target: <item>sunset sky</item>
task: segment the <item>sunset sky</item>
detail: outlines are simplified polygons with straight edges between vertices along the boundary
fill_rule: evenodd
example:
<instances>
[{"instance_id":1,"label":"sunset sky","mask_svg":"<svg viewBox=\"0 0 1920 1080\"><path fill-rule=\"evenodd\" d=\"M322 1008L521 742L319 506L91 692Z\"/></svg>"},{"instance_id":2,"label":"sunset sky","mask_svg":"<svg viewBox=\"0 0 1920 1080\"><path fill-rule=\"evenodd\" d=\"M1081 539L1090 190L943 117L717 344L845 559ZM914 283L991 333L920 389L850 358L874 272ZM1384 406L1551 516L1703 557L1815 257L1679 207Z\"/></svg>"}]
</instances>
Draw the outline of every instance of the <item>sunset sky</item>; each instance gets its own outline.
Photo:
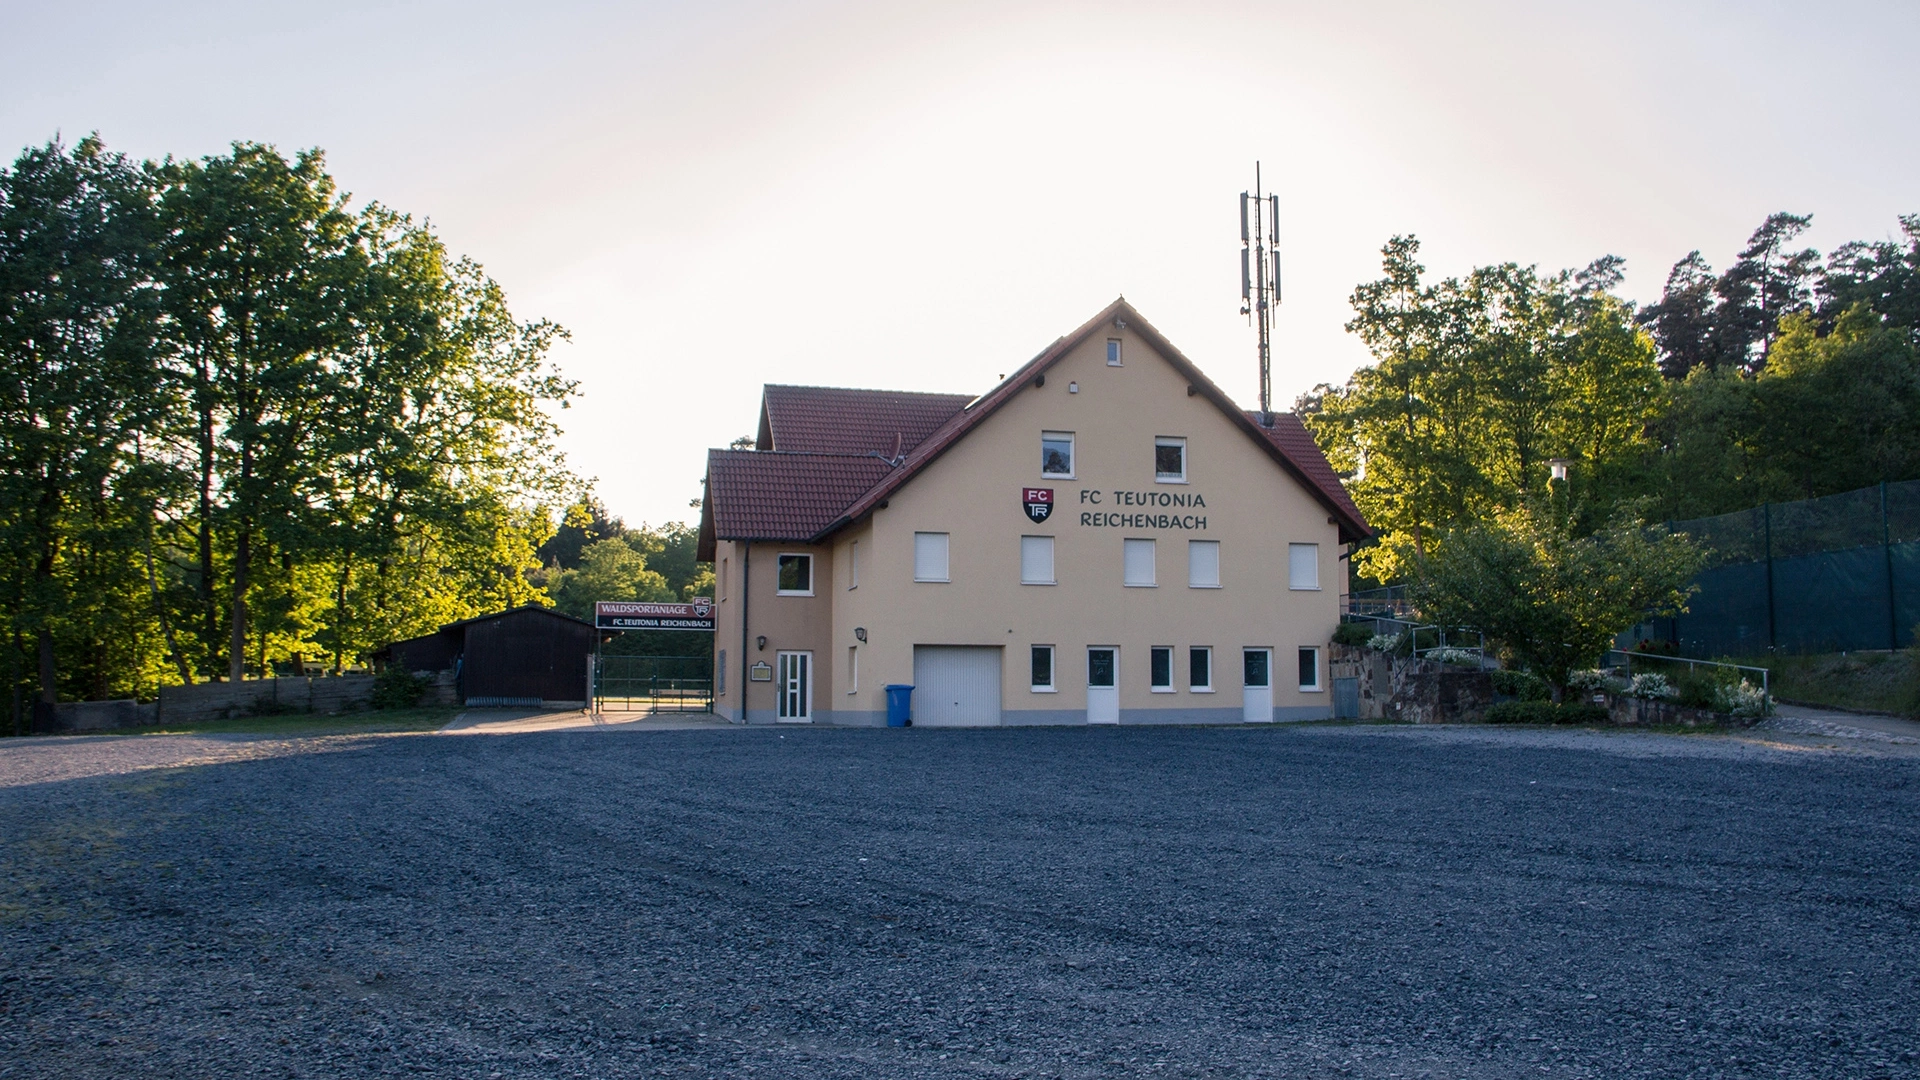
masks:
<instances>
[{"instance_id":1,"label":"sunset sky","mask_svg":"<svg viewBox=\"0 0 1920 1080\"><path fill-rule=\"evenodd\" d=\"M258 4L25 4L0 5L0 131L9 158L25 145L98 131L111 147L139 157L215 154L236 138L323 149L342 188L430 220L451 247L486 264L523 318L551 317L573 332L553 357L585 394L563 417L569 461L630 524L690 518L707 448L752 431L764 381L979 392L1121 293L1239 400L1256 400L1253 333L1239 314L1237 198L1259 159L1282 204L1287 300L1277 319L1276 401L1344 377L1368 357L1343 331L1352 287L1377 273L1379 246L1395 233L1415 233L1435 274L1508 259L1554 269L1624 255L1630 298L1655 299L1670 264L1696 247L1720 268L1769 211L1813 213L1812 246L1889 235L1899 214L1920 212L1920 94L1912 65L1920 5L1906 3L1064 3Z\"/></svg>"}]
</instances>

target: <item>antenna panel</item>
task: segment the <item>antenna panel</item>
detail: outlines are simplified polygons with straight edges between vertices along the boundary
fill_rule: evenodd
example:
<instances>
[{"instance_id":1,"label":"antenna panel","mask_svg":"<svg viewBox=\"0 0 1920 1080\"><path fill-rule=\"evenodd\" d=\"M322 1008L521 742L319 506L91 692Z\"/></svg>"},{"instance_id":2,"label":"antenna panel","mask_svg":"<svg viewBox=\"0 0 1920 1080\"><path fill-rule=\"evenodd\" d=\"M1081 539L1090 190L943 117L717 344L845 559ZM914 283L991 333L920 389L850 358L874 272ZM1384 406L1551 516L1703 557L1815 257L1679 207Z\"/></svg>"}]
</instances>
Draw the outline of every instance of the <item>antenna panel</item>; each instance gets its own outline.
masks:
<instances>
[{"instance_id":1,"label":"antenna panel","mask_svg":"<svg viewBox=\"0 0 1920 1080\"><path fill-rule=\"evenodd\" d=\"M1252 288L1250 266L1249 251L1243 247L1241 255L1242 285L1243 302L1250 299Z\"/></svg>"},{"instance_id":2,"label":"antenna panel","mask_svg":"<svg viewBox=\"0 0 1920 1080\"><path fill-rule=\"evenodd\" d=\"M1275 304L1281 303L1281 253L1277 248L1272 251L1272 264L1274 299Z\"/></svg>"},{"instance_id":3,"label":"antenna panel","mask_svg":"<svg viewBox=\"0 0 1920 1080\"><path fill-rule=\"evenodd\" d=\"M1249 215L1248 204L1249 198L1248 193L1242 192L1240 199L1240 227L1243 244L1249 241L1250 237L1249 230Z\"/></svg>"}]
</instances>

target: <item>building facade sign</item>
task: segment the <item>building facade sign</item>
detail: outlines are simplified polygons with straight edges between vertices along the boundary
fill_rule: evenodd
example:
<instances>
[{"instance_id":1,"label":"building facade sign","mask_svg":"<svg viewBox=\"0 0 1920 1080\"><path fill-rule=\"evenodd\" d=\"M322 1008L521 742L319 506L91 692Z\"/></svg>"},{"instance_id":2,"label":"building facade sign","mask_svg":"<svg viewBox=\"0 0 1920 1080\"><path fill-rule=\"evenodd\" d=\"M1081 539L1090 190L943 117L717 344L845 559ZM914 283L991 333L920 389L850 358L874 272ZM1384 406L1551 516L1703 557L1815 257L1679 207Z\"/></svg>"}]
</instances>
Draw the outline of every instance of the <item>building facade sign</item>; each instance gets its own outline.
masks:
<instances>
[{"instance_id":1,"label":"building facade sign","mask_svg":"<svg viewBox=\"0 0 1920 1080\"><path fill-rule=\"evenodd\" d=\"M598 601L595 605L595 627L605 630L664 629L714 631L714 604L711 598L697 597L689 602L652 602Z\"/></svg>"},{"instance_id":2,"label":"building facade sign","mask_svg":"<svg viewBox=\"0 0 1920 1080\"><path fill-rule=\"evenodd\" d=\"M1192 513L1192 509L1205 509L1208 505L1203 495L1197 492L1082 488L1079 492L1080 505L1102 508L1081 511L1079 524L1087 527L1132 529L1207 530L1208 522L1206 515ZM1155 508L1187 512L1146 512Z\"/></svg>"},{"instance_id":3,"label":"building facade sign","mask_svg":"<svg viewBox=\"0 0 1920 1080\"><path fill-rule=\"evenodd\" d=\"M1050 517L1053 507L1054 489L1024 488L1022 498L1026 514L1034 523L1042 523Z\"/></svg>"}]
</instances>

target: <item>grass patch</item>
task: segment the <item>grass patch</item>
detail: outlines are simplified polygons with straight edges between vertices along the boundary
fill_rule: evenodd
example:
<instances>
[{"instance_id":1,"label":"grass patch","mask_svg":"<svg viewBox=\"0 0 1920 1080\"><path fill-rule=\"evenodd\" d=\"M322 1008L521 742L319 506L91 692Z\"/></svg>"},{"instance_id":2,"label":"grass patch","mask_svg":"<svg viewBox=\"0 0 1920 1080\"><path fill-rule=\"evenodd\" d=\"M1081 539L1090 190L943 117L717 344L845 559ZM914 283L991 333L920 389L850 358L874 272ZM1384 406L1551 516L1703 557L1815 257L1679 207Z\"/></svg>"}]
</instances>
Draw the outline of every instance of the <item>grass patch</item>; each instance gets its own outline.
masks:
<instances>
[{"instance_id":1,"label":"grass patch","mask_svg":"<svg viewBox=\"0 0 1920 1080\"><path fill-rule=\"evenodd\" d=\"M376 710L333 715L303 714L246 717L122 730L110 733L130 735L173 734L236 734L295 737L324 735L431 731L448 724L462 709L441 706L420 708Z\"/></svg>"},{"instance_id":2,"label":"grass patch","mask_svg":"<svg viewBox=\"0 0 1920 1080\"><path fill-rule=\"evenodd\" d=\"M1816 705L1920 717L1920 654L1910 650L1778 656L1740 660L1736 662L1769 669L1774 698Z\"/></svg>"}]
</instances>

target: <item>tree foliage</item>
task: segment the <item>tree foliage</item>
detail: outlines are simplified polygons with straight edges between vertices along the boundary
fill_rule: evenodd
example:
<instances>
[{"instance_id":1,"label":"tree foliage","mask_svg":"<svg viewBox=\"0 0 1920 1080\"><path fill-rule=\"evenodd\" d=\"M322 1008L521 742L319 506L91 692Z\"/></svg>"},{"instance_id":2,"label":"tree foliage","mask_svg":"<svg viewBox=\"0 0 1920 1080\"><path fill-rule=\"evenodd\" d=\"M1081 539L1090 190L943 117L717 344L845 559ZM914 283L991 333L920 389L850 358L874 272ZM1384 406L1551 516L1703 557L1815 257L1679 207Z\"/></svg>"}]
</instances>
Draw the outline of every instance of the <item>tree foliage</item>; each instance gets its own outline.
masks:
<instances>
[{"instance_id":1,"label":"tree foliage","mask_svg":"<svg viewBox=\"0 0 1920 1080\"><path fill-rule=\"evenodd\" d=\"M1571 671L1589 666L1611 646L1614 636L1650 613L1667 615L1683 609L1702 556L1685 536L1643 526L1628 507L1603 526L1584 535L1577 535L1561 494L1533 498L1456 529L1422 567L1417 600L1423 617L1440 623L1476 627L1521 667L1549 681L1559 701Z\"/></svg>"},{"instance_id":2,"label":"tree foliage","mask_svg":"<svg viewBox=\"0 0 1920 1080\"><path fill-rule=\"evenodd\" d=\"M43 699L148 694L161 682L239 676L318 656L337 669L384 642L490 609L546 599L533 573L557 508L577 498L581 487L555 449L552 415L576 390L546 359L564 332L549 322L516 320L499 288L474 261L452 257L427 227L375 203L355 208L337 189L318 150L291 157L250 142L201 160L134 164L92 140L27 149L0 177L0 454L0 522L11 553L4 582L15 690L31 683Z\"/></svg>"},{"instance_id":3,"label":"tree foliage","mask_svg":"<svg viewBox=\"0 0 1920 1080\"><path fill-rule=\"evenodd\" d=\"M1355 317L1347 326L1374 352L1375 364L1358 370L1344 387L1318 387L1296 405L1337 470L1349 475L1349 489L1383 541L1356 556L1365 573L1383 580L1410 575L1441 535L1462 524L1491 517L1544 489L1553 458L1578 459L1587 465L1576 481L1582 501L1602 512L1629 492L1646 447L1646 426L1658 413L1660 382L1652 341L1633 324L1631 309L1608 291L1619 282L1619 260L1603 258L1581 271L1549 274L1511 263L1477 269L1466 276L1427 284L1412 237L1395 237L1383 250L1385 275L1354 290Z\"/></svg>"}]
</instances>

